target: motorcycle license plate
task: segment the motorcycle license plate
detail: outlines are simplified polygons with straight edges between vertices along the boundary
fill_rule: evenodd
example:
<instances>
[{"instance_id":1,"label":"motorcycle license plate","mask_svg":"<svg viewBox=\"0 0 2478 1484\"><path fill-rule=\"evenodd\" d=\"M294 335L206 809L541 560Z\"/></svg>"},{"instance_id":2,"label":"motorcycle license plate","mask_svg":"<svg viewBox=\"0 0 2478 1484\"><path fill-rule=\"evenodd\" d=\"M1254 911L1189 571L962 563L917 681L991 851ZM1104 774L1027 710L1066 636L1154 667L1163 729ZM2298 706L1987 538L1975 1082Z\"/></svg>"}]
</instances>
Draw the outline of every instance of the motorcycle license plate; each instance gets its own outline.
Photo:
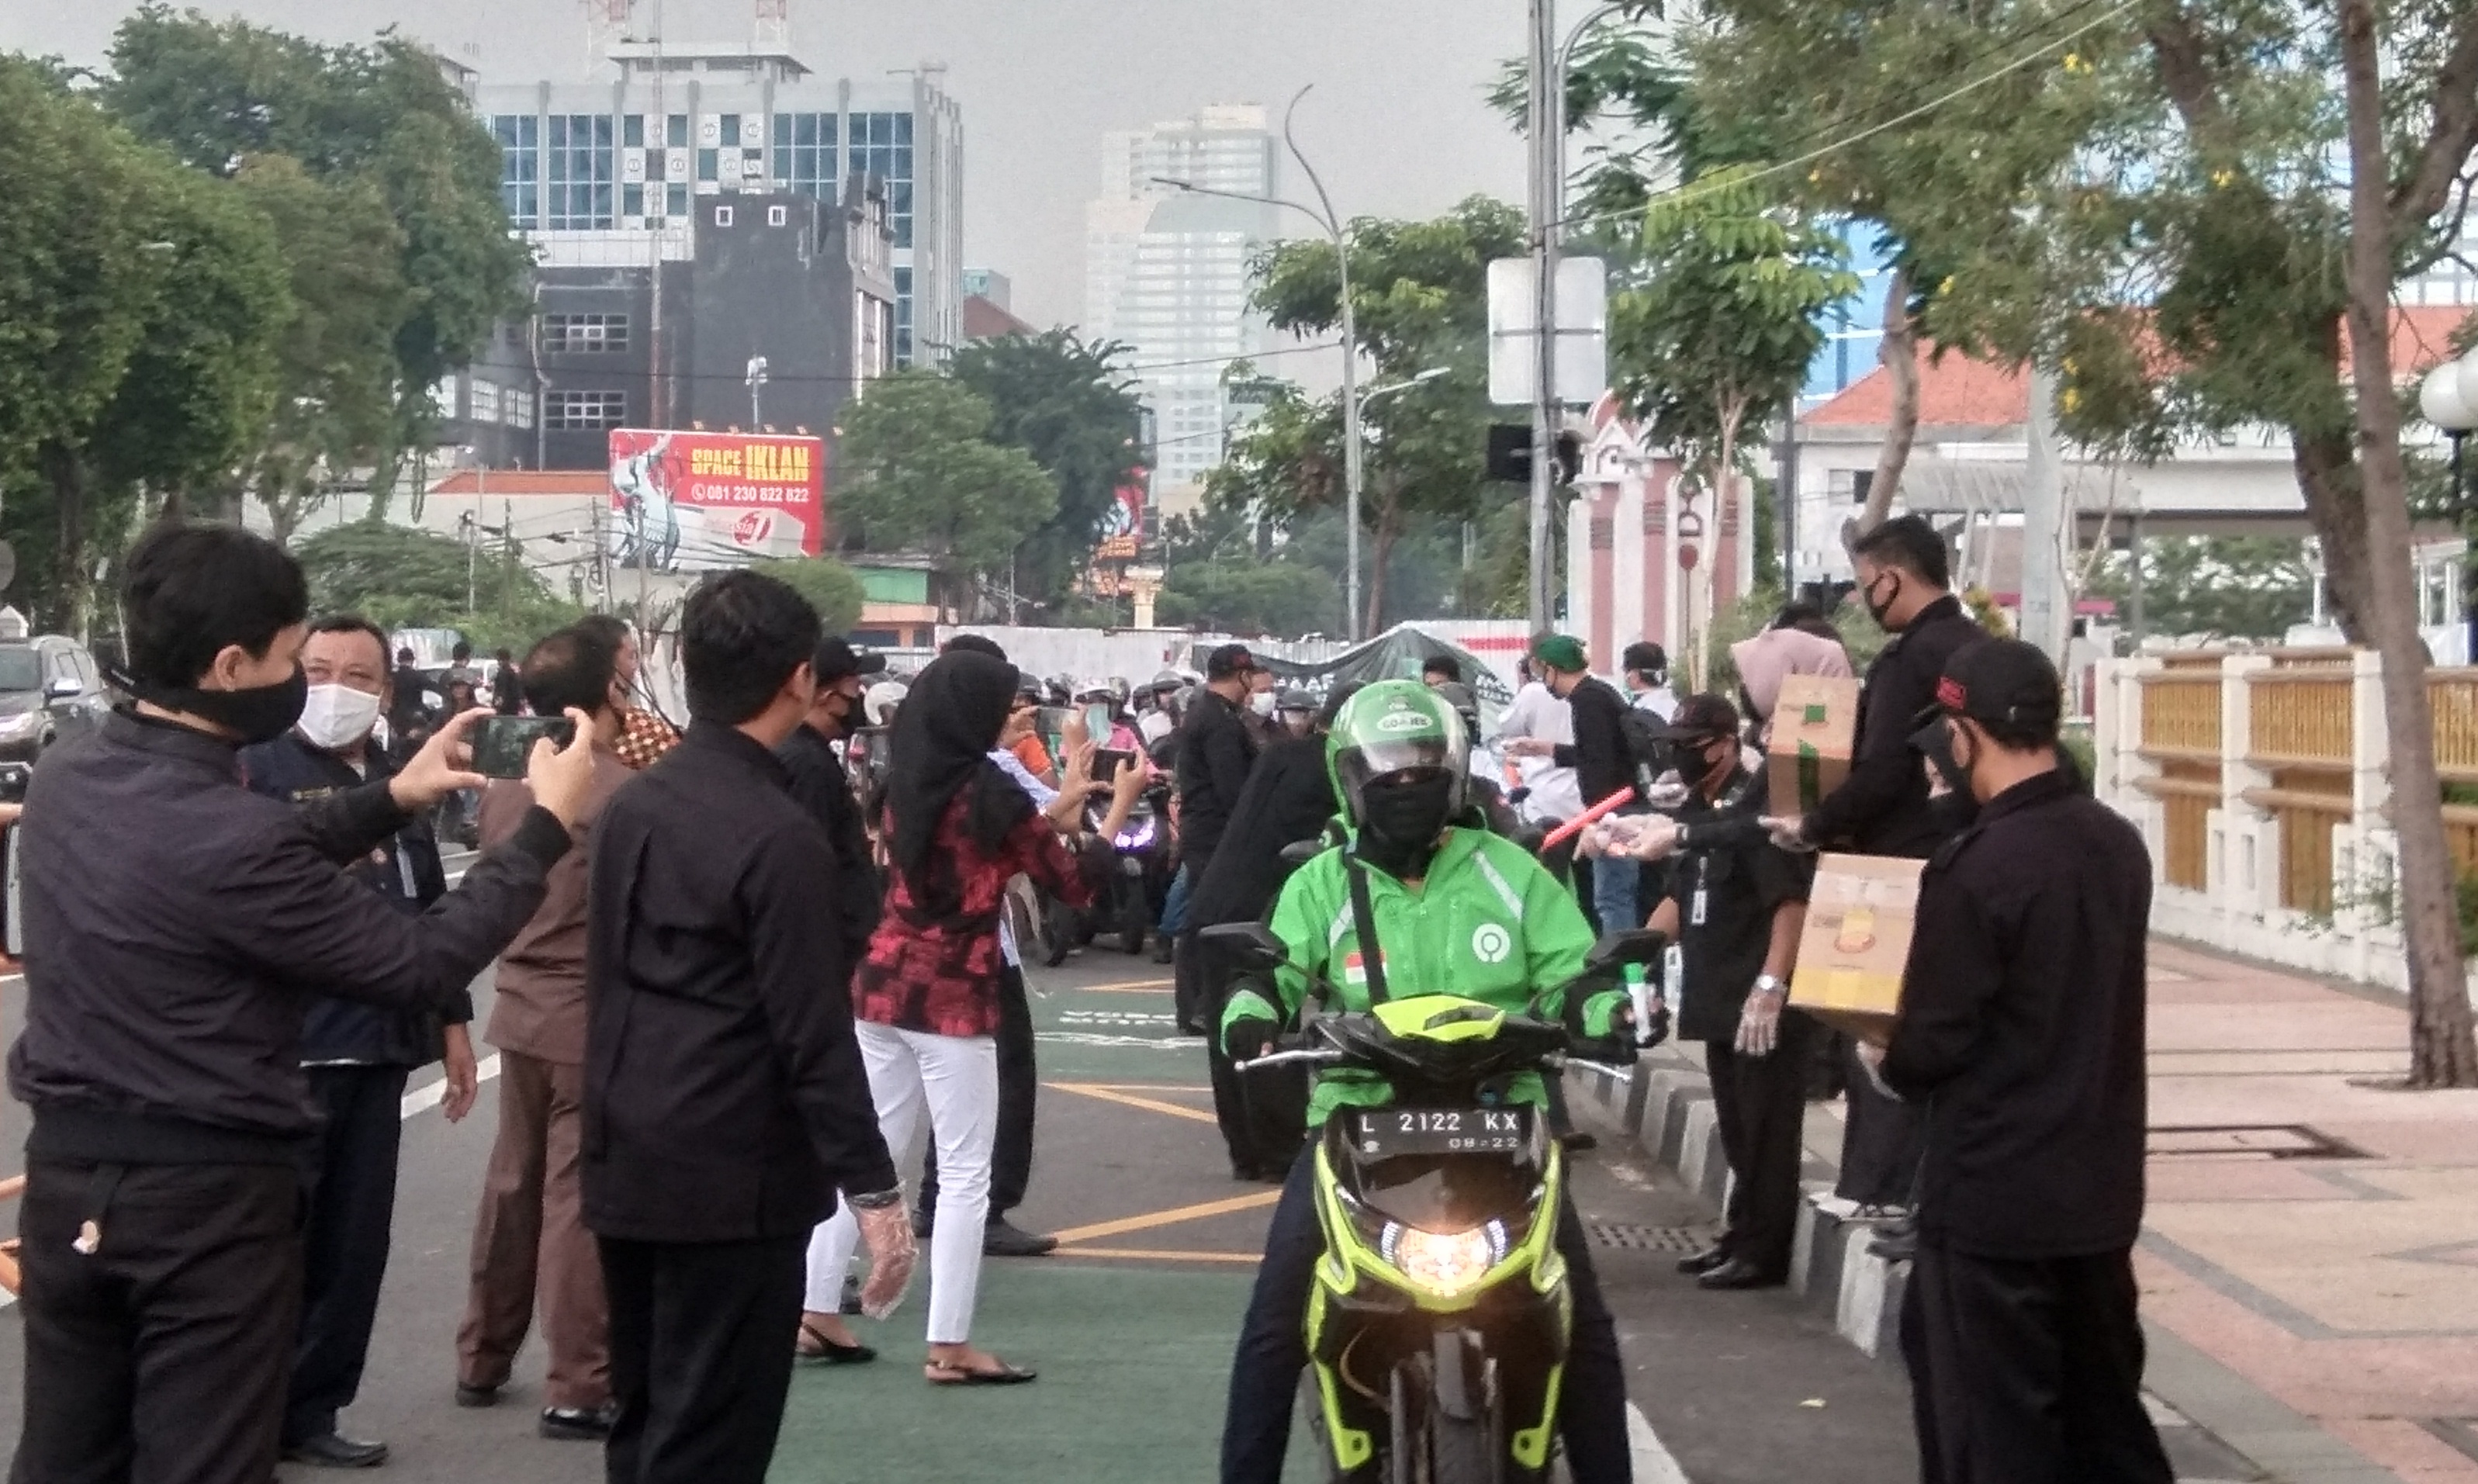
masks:
<instances>
[{"instance_id":1,"label":"motorcycle license plate","mask_svg":"<svg viewBox=\"0 0 2478 1484\"><path fill-rule=\"evenodd\" d=\"M1365 1110L1356 1115L1356 1144L1362 1158L1383 1159L1414 1155L1516 1153L1530 1146L1530 1109L1502 1107L1453 1110L1394 1108Z\"/></svg>"}]
</instances>

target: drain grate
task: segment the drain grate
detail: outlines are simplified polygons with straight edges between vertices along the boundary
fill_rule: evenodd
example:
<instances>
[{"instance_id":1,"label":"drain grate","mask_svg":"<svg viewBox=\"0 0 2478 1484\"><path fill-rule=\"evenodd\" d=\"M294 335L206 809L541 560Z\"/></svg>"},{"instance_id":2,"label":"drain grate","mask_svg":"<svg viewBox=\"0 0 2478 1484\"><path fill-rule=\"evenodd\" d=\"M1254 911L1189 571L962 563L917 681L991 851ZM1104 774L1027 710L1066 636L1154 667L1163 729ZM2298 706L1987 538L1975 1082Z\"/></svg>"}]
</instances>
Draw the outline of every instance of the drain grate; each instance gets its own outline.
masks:
<instances>
[{"instance_id":1,"label":"drain grate","mask_svg":"<svg viewBox=\"0 0 2478 1484\"><path fill-rule=\"evenodd\" d=\"M2154 1126L2146 1132L2146 1156L2158 1158L2260 1159L2367 1159L2365 1151L2311 1126L2302 1124L2271 1125L2212 1125Z\"/></svg>"},{"instance_id":2,"label":"drain grate","mask_svg":"<svg viewBox=\"0 0 2478 1484\"><path fill-rule=\"evenodd\" d=\"M1692 1227L1648 1225L1635 1223L1593 1221L1587 1224L1591 1240L1596 1245L1623 1249L1672 1252L1689 1254L1702 1250L1711 1240L1701 1229Z\"/></svg>"}]
</instances>

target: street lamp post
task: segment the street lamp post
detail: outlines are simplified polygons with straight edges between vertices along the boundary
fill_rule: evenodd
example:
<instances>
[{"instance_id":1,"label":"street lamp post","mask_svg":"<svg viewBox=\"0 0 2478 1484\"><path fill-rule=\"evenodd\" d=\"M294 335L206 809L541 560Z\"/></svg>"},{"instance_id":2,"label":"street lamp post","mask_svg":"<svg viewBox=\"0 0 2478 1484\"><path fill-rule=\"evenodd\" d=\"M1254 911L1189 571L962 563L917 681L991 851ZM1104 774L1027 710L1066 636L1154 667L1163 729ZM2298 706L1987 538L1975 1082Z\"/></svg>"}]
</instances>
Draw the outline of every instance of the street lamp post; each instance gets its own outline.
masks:
<instances>
[{"instance_id":1,"label":"street lamp post","mask_svg":"<svg viewBox=\"0 0 2478 1484\"><path fill-rule=\"evenodd\" d=\"M1357 344L1348 260L1348 224L1339 217L1322 180L1296 141L1292 124L1296 110L1313 87L1302 86L1285 111L1283 129L1285 143L1315 189L1321 211L1288 199L1215 189L1166 177L1153 177L1153 182L1190 193L1224 197L1291 210L1308 217L1327 233L1336 251L1341 329L1344 351L1341 385L1346 487L1346 623L1348 637L1354 642L1362 637L1360 604L1360 552L1359 513L1363 484L1359 420L1361 402L1356 384Z\"/></svg>"},{"instance_id":2,"label":"street lamp post","mask_svg":"<svg viewBox=\"0 0 2478 1484\"><path fill-rule=\"evenodd\" d=\"M2471 551L2465 553L2463 580L2465 629L2465 664L2478 664L2478 568L2471 567L2471 556L2478 553L2478 540L2469 539L2470 505L2464 496L2464 445L2472 432L2478 430L2478 350L2431 371L2421 386L2420 409L2427 421L2447 435L2450 444L2448 507L2471 544Z\"/></svg>"},{"instance_id":3,"label":"street lamp post","mask_svg":"<svg viewBox=\"0 0 2478 1484\"><path fill-rule=\"evenodd\" d=\"M771 378L768 358L762 355L754 355L747 361L746 375L746 384L749 391L751 410L751 433L764 432L762 414L762 390Z\"/></svg>"}]
</instances>

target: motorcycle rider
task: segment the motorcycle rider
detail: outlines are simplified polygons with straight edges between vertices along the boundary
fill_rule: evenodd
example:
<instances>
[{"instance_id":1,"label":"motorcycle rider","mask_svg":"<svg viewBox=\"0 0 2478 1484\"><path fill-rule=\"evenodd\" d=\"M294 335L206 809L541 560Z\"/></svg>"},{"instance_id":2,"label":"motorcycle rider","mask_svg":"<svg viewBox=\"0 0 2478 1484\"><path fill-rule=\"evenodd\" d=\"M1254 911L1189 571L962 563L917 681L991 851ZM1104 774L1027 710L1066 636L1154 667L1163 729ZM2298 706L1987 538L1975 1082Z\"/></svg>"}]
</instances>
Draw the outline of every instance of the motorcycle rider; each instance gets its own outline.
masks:
<instances>
[{"instance_id":1,"label":"motorcycle rider","mask_svg":"<svg viewBox=\"0 0 2478 1484\"><path fill-rule=\"evenodd\" d=\"M1292 967L1231 995L1221 1024L1224 1050L1235 1062L1262 1055L1310 993L1306 970L1334 987L1342 1011L1363 1012L1384 994L1448 992L1515 1012L1541 998L1540 1014L1563 1017L1585 1036L1609 1037L1629 1022L1624 990L1603 991L1570 1006L1561 991L1582 972L1593 936L1572 893L1517 844L1464 822L1471 750L1462 721L1451 706L1417 680L1370 684L1337 715L1328 744L1332 782L1350 838L1303 865L1289 880L1270 920ZM1265 1484L1280 1477L1294 1396L1308 1355L1302 1329L1322 1241L1315 1202L1313 1142L1293 1166L1277 1207L1235 1357L1223 1445L1223 1484ZM1612 1322L1572 1202L1561 1199L1555 1244L1570 1269L1573 1328L1558 1413L1567 1460L1580 1484L1627 1484L1631 1477L1623 1367ZM1321 1074L1312 1092L1308 1123L1317 1128L1339 1107L1386 1104L1392 1089L1363 1071ZM1538 1078L1522 1077L1510 1095L1537 1106L1545 1096ZM1363 942L1353 896L1363 896L1370 943Z\"/></svg>"}]
</instances>

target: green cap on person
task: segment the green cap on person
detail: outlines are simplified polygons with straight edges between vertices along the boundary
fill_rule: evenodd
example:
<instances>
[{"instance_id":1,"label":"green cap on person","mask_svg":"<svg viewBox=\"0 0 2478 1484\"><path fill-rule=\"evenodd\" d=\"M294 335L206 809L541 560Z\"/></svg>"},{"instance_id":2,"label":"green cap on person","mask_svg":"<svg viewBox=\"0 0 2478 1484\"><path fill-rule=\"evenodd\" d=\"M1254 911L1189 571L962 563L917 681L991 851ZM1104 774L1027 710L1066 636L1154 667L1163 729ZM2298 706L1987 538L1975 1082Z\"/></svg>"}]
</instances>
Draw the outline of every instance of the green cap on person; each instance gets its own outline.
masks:
<instances>
[{"instance_id":1,"label":"green cap on person","mask_svg":"<svg viewBox=\"0 0 2478 1484\"><path fill-rule=\"evenodd\" d=\"M1533 660L1562 672L1579 673L1588 670L1586 652L1581 641L1570 636L1551 633L1542 635L1533 641L1529 652Z\"/></svg>"}]
</instances>

